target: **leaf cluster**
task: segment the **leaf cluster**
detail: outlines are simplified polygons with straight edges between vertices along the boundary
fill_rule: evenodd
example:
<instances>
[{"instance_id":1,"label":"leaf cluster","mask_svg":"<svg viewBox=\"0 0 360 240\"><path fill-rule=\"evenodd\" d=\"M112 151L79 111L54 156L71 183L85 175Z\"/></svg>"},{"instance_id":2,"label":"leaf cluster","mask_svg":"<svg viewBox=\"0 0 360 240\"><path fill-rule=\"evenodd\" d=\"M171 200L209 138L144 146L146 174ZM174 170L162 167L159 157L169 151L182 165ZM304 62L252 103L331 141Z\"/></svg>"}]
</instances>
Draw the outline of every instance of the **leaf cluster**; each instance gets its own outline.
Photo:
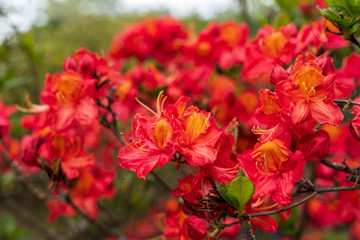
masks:
<instances>
[{"instance_id":1,"label":"leaf cluster","mask_svg":"<svg viewBox=\"0 0 360 240\"><path fill-rule=\"evenodd\" d=\"M328 20L336 27L340 30L336 33L329 30L327 30L335 34L342 35L343 38L350 41L359 46L359 42L355 38L360 36L360 0L325 0L329 8L327 9L320 9L320 14L324 16Z\"/></svg>"}]
</instances>

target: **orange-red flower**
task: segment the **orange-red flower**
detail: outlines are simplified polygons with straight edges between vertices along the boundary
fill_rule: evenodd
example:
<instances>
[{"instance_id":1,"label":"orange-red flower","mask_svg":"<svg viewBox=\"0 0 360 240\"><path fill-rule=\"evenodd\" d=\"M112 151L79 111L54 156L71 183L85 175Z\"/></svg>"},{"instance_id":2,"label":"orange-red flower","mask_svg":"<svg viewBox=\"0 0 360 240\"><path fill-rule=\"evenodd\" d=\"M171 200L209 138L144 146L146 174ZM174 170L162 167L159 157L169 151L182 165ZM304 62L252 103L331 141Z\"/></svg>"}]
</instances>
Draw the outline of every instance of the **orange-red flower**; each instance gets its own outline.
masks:
<instances>
[{"instance_id":1,"label":"orange-red flower","mask_svg":"<svg viewBox=\"0 0 360 240\"><path fill-rule=\"evenodd\" d=\"M298 151L292 153L282 140L278 139L273 139L265 142L256 144L253 151L248 151L238 156L238 159L242 168L244 169L255 186L255 193L253 196L254 200L260 198L268 194L270 194L275 202L281 204L289 204L292 200L291 195L291 191L294 185L294 183L300 180L302 176L305 163L302 153Z\"/></svg>"},{"instance_id":2,"label":"orange-red flower","mask_svg":"<svg viewBox=\"0 0 360 240\"><path fill-rule=\"evenodd\" d=\"M120 148L118 156L119 162L121 167L135 171L136 171L138 178L144 178L150 172L159 166L161 167L171 160L176 150L175 147L175 137L176 129L174 129L169 119L163 118L153 122L146 118L138 116L140 118L133 123L133 141L129 143L126 147Z\"/></svg>"},{"instance_id":3,"label":"orange-red flower","mask_svg":"<svg viewBox=\"0 0 360 240\"><path fill-rule=\"evenodd\" d=\"M290 74L278 67L274 67L278 70L272 71L271 80L274 85L275 83L275 92L279 98L282 107L290 110L291 124L297 125L313 118L317 121L322 124L328 123L334 125L339 125L343 118L343 116L338 106L333 103L334 95L335 97L334 82L335 72L331 59L325 55L317 57L308 52L305 57L301 55L297 57L293 68L289 69Z\"/></svg>"}]
</instances>

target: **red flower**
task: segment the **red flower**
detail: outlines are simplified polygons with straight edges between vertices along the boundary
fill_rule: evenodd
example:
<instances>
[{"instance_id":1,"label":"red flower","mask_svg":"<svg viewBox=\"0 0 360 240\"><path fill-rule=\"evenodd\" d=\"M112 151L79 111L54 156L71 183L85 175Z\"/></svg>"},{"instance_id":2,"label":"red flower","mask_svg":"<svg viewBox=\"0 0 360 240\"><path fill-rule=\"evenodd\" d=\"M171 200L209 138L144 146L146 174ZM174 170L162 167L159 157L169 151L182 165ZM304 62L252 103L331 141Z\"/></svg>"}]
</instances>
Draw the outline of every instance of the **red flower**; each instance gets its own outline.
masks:
<instances>
[{"instance_id":1,"label":"red flower","mask_svg":"<svg viewBox=\"0 0 360 240\"><path fill-rule=\"evenodd\" d=\"M212 68L215 63L218 62L221 68L229 68L235 64L241 64L244 60L244 55L242 54L245 43L247 42L249 29L246 24L238 24L231 21L221 23L211 22L206 28L200 32L197 37L186 45L184 50L185 56L189 59L196 65L205 65Z\"/></svg>"},{"instance_id":2,"label":"red flower","mask_svg":"<svg viewBox=\"0 0 360 240\"><path fill-rule=\"evenodd\" d=\"M212 163L215 161L217 154L217 149L215 149L215 145L223 132L223 130L216 126L215 120L211 114L205 111L200 111L197 107L189 106L180 117L180 134L178 142L179 146L179 152L185 155L185 159L188 164L195 166L201 166L207 163Z\"/></svg>"},{"instance_id":3,"label":"red flower","mask_svg":"<svg viewBox=\"0 0 360 240\"><path fill-rule=\"evenodd\" d=\"M186 232L190 239L199 240L204 239L207 235L207 223L206 221L195 216L192 216L192 217L185 219L184 223Z\"/></svg>"},{"instance_id":4,"label":"red flower","mask_svg":"<svg viewBox=\"0 0 360 240\"><path fill-rule=\"evenodd\" d=\"M142 61L149 57L152 57L160 63L170 64L172 62L176 61L177 57L180 57L183 42L187 37L187 33L183 27L181 22L171 17L163 17L161 18L148 18L141 22L134 24L123 32L115 36L112 41L109 52L111 58L117 61L123 58L135 57Z\"/></svg>"},{"instance_id":5,"label":"red flower","mask_svg":"<svg viewBox=\"0 0 360 240\"><path fill-rule=\"evenodd\" d=\"M84 150L83 142L80 136L75 137L55 135L49 135L44 141L39 148L39 155L44 158L50 163L54 161L55 159L59 159L61 164L61 169L64 173L68 179L73 179L79 176L80 170L86 167L92 166L95 164L95 160L93 156Z\"/></svg>"},{"instance_id":6,"label":"red flower","mask_svg":"<svg viewBox=\"0 0 360 240\"><path fill-rule=\"evenodd\" d=\"M97 69L104 59L102 59L96 56L96 54L89 52L86 48L82 48L77 50L74 54L66 59L63 63L63 71L66 72L69 70L72 70L77 72L81 75L86 78L93 78L95 77L97 73Z\"/></svg>"},{"instance_id":7,"label":"red flower","mask_svg":"<svg viewBox=\"0 0 360 240\"><path fill-rule=\"evenodd\" d=\"M303 153L305 161L319 161L326 157L329 154L330 142L329 134L324 130L318 130L318 131L306 134L305 133L302 137L301 135L299 150Z\"/></svg>"},{"instance_id":8,"label":"red flower","mask_svg":"<svg viewBox=\"0 0 360 240\"><path fill-rule=\"evenodd\" d=\"M5 105L0 99L0 138L5 136L7 135L11 125L9 118L9 117L12 113L16 111L16 110L15 106L5 106Z\"/></svg>"},{"instance_id":9,"label":"red flower","mask_svg":"<svg viewBox=\"0 0 360 240\"><path fill-rule=\"evenodd\" d=\"M49 200L51 201L47 201L47 205L50 210L50 215L49 215L47 220L50 222L53 222L59 215L72 216L76 215L76 211L68 204L55 200Z\"/></svg>"},{"instance_id":10,"label":"red flower","mask_svg":"<svg viewBox=\"0 0 360 240\"><path fill-rule=\"evenodd\" d=\"M356 140L360 141L360 107L355 105L354 104L353 109L355 117L351 120L350 119L349 128L352 135ZM360 97L356 97L355 102L360 102Z\"/></svg>"},{"instance_id":11,"label":"red flower","mask_svg":"<svg viewBox=\"0 0 360 240\"><path fill-rule=\"evenodd\" d=\"M292 153L286 145L280 139L274 139L263 143L257 143L255 146L253 151L248 151L238 156L238 159L242 168L244 169L255 186L255 192L253 196L254 200L260 198L268 194L271 194L272 198L276 203L283 204L287 204L292 201L291 192L295 182L299 181L301 179L305 163L301 152L297 151Z\"/></svg>"},{"instance_id":12,"label":"red flower","mask_svg":"<svg viewBox=\"0 0 360 240\"><path fill-rule=\"evenodd\" d=\"M148 118L137 115L138 120L134 121L133 126L134 131L133 134L133 142L129 142L127 146L120 149L118 156L120 166L124 168L136 171L138 178L144 178L150 172L159 166L161 167L171 160L176 150L174 140L176 132L168 118L161 118L156 121L152 121Z\"/></svg>"},{"instance_id":13,"label":"red flower","mask_svg":"<svg viewBox=\"0 0 360 240\"><path fill-rule=\"evenodd\" d=\"M168 105L166 111L163 110L164 99L161 91L157 100L157 111L155 112L144 105L148 109L155 115L152 117L140 114L136 115L137 119L133 124L133 142L131 142L125 147L121 148L118 155L120 166L135 171L139 178L143 178L158 166L162 166L170 161L176 151L185 156L185 161L191 165L196 166L202 166L208 163L213 163L216 159L218 152L217 143L221 140L221 136L226 137L223 130L216 126L215 121L211 114L205 111L201 111L197 108L193 106L186 108L186 104L190 99L183 96L173 105Z\"/></svg>"},{"instance_id":14,"label":"red flower","mask_svg":"<svg viewBox=\"0 0 360 240\"><path fill-rule=\"evenodd\" d=\"M50 127L55 131L62 131L66 130L74 123L78 122L79 124L88 126L97 121L98 115L98 111L95 100L96 96L95 89L95 79L85 79L80 75L72 70L69 70L63 74L56 74L52 77L51 75L47 75L46 82L46 89L41 95L43 102L49 106L51 111L47 111L47 117L50 122Z\"/></svg>"},{"instance_id":15,"label":"red flower","mask_svg":"<svg viewBox=\"0 0 360 240\"><path fill-rule=\"evenodd\" d=\"M290 109L291 121L294 126L313 118L317 121L322 124L328 123L334 125L339 125L343 118L343 116L338 106L333 103L333 99L335 95L334 86L334 80L335 74L332 60L325 55L316 58L311 53L307 53L305 57L300 55L296 58L295 63L292 69L289 69L290 74L286 77L287 73L277 67L278 71L272 71L271 80L273 83L277 83L275 86L276 90L275 91L280 100L282 107Z\"/></svg>"},{"instance_id":16,"label":"red flower","mask_svg":"<svg viewBox=\"0 0 360 240\"><path fill-rule=\"evenodd\" d=\"M110 172L107 172L102 169L96 167L82 171L77 179L74 187L70 191L70 195L73 202L77 206L90 216L93 218L97 217L99 213L97 206L97 201L101 198L108 198L114 196L115 193L110 184L114 177L114 173Z\"/></svg>"},{"instance_id":17,"label":"red flower","mask_svg":"<svg viewBox=\"0 0 360 240\"><path fill-rule=\"evenodd\" d=\"M267 80L273 64L283 65L291 61L295 55L300 52L296 49L296 43L297 30L295 24L290 24L283 26L278 30L268 25L259 29L255 40L247 47L245 52L246 60L244 63L243 69L241 73L242 78L252 80L259 78L263 80Z\"/></svg>"}]
</instances>

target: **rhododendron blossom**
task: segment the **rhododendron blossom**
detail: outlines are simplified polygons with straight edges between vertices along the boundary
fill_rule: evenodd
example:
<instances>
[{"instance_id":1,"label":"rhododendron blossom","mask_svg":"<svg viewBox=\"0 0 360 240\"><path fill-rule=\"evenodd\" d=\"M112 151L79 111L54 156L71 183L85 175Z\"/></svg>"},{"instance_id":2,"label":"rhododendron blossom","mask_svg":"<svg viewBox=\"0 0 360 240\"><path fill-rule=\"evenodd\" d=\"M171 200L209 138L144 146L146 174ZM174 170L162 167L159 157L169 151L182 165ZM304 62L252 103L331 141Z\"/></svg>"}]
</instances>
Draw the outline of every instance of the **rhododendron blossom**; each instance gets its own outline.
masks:
<instances>
[{"instance_id":1,"label":"rhododendron blossom","mask_svg":"<svg viewBox=\"0 0 360 240\"><path fill-rule=\"evenodd\" d=\"M289 204L292 200L291 195L291 191L293 187L293 183L299 181L302 176L305 163L302 153L298 151L292 153L286 145L279 138L262 143L257 143L255 146L253 151L246 152L238 156L241 167L245 170L249 177L255 185L255 193L253 197L256 199L264 196L270 194L275 202L281 204Z\"/></svg>"},{"instance_id":2,"label":"rhododendron blossom","mask_svg":"<svg viewBox=\"0 0 360 240\"><path fill-rule=\"evenodd\" d=\"M359 192L360 102L358 85L360 58L355 52L346 57L351 49L337 50L348 45L344 38L356 44L359 28L355 18L347 25L348 18L356 15L343 5L321 10L323 15L341 9L337 14L332 14L334 24L330 26L327 22L317 21L301 26L290 23L276 27L266 25L251 33L248 24L229 21L219 23L213 21L197 33L173 17L149 18L132 25L114 37L109 48L99 55L81 48L65 59L60 72L45 75L45 84L37 104L30 102L29 94L25 94L25 105L16 106L23 116L14 116L16 128L12 130L10 116L16 109L0 101L0 187L9 191L11 199L18 196L18 188L30 190L34 196L45 201L49 210L48 221L52 222L60 215L68 217L78 215L93 224L90 232L103 239L236 239L249 228L251 236L259 228L265 232L277 232L284 240L289 237L283 227L288 225L298 239L310 221L318 227L351 226L353 236L358 235L360 212ZM313 4L300 1L301 15L314 16L310 9ZM7 195L1 193L4 203L8 202ZM136 212L134 219L126 211ZM144 209L150 209L149 214L141 214ZM113 197L112 203L105 202ZM304 206L293 211L300 204ZM296 229L298 222L302 229ZM336 24L336 19L344 22ZM279 223L288 220L284 225Z\"/></svg>"},{"instance_id":3,"label":"rhododendron blossom","mask_svg":"<svg viewBox=\"0 0 360 240\"><path fill-rule=\"evenodd\" d=\"M296 58L294 66L287 73L283 70L273 71L273 75L271 76L272 82L275 86L275 91L279 97L283 107L290 109L291 119L292 124L296 125L313 118L322 124L328 123L335 125L339 125L343 118L343 116L338 106L333 103L334 95L335 97L334 82L335 74L331 59L324 55L316 58L313 54L307 53L306 56L299 56Z\"/></svg>"}]
</instances>

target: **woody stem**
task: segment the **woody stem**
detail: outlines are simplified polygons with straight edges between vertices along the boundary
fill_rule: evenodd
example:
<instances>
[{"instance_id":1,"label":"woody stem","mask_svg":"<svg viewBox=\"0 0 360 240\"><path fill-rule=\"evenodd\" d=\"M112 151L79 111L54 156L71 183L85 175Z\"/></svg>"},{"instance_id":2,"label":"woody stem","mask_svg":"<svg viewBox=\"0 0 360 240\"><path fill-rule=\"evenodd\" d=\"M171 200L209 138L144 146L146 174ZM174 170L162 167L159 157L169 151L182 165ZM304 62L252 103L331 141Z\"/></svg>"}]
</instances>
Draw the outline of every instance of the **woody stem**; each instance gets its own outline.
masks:
<instances>
[{"instance_id":1,"label":"woody stem","mask_svg":"<svg viewBox=\"0 0 360 240\"><path fill-rule=\"evenodd\" d=\"M97 227L99 229L104 233L108 235L109 236L116 236L120 235L112 230L112 229L105 225L93 218L88 215L77 206L72 200L69 194L66 194L64 197L66 202L79 214L84 218L90 223Z\"/></svg>"},{"instance_id":2,"label":"woody stem","mask_svg":"<svg viewBox=\"0 0 360 240\"><path fill-rule=\"evenodd\" d=\"M348 104L360 106L360 103L358 102L350 101L347 99L334 99L333 102L339 105Z\"/></svg>"},{"instance_id":3,"label":"woody stem","mask_svg":"<svg viewBox=\"0 0 360 240\"><path fill-rule=\"evenodd\" d=\"M314 186L313 192L309 195L301 200L286 207L276 210L269 211L256 213L246 214L240 216L240 220L229 224L223 224L224 227L230 227L239 224L245 220L248 220L255 217L263 216L267 216L280 213L289 210L298 206L306 202L315 196L320 193L331 192L336 192L354 190L360 190L360 186L356 185L352 186L332 187L328 187Z\"/></svg>"}]
</instances>

